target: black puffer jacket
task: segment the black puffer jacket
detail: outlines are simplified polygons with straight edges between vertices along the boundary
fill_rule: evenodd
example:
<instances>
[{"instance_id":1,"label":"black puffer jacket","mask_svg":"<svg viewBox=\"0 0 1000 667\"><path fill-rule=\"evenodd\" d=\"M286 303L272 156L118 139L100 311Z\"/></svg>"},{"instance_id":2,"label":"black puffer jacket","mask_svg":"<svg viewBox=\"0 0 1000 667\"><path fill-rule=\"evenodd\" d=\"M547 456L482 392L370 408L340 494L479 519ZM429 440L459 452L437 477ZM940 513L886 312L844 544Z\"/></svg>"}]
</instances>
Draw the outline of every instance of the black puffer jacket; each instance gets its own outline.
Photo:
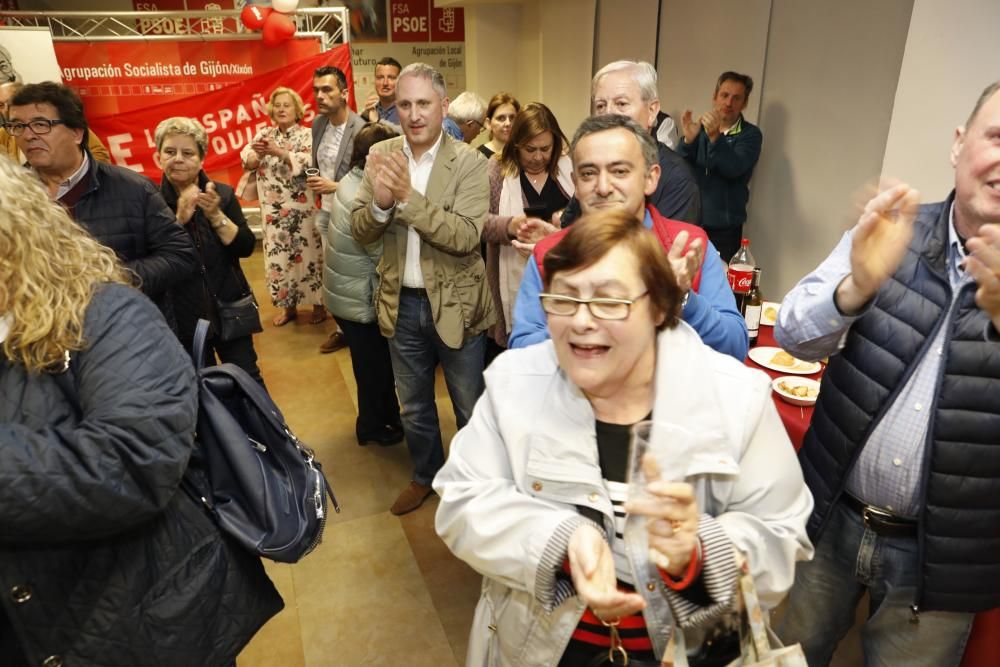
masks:
<instances>
[{"instance_id":1,"label":"black puffer jacket","mask_svg":"<svg viewBox=\"0 0 1000 667\"><path fill-rule=\"evenodd\" d=\"M1000 606L1000 406L1000 342L987 338L988 315L975 304L976 283L970 281L961 287L954 305L946 267L951 196L947 201L921 206L909 249L896 273L881 287L870 310L852 325L843 350L832 358L824 376L816 410L799 456L805 479L815 498L815 508L807 526L811 538L818 541L866 441L925 356L937 353L929 348L939 327L944 326L950 306L956 309L944 342L944 359L924 450L925 470L919 491L923 506L919 521L920 570L915 603L920 609L976 612Z\"/></svg>"},{"instance_id":2,"label":"black puffer jacket","mask_svg":"<svg viewBox=\"0 0 1000 667\"><path fill-rule=\"evenodd\" d=\"M95 161L91 155L88 187L72 210L73 217L104 245L114 250L127 267L139 276L142 291L158 304L170 322L170 304L167 291L174 284L193 275L198 269L198 259L191 241L176 221L176 216L167 206L151 180L128 169Z\"/></svg>"},{"instance_id":3,"label":"black puffer jacket","mask_svg":"<svg viewBox=\"0 0 1000 667\"><path fill-rule=\"evenodd\" d=\"M197 405L193 366L151 303L134 289L117 285L101 288L88 307L85 324L86 349L74 355L72 377L80 412L51 375L28 375L21 366L0 359L0 581L0 665L64 664L68 667L203 666L229 665L254 632L282 606L259 561L223 539L208 515L178 487L193 447Z\"/></svg>"},{"instance_id":4,"label":"black puffer jacket","mask_svg":"<svg viewBox=\"0 0 1000 667\"><path fill-rule=\"evenodd\" d=\"M171 290L178 335L185 347L189 347L199 318L209 319L216 330L218 326L216 311L210 292L223 301L234 301L247 293L249 285L240 265L239 258L252 256L256 242L232 188L226 184L215 182L216 191L220 197L220 210L239 230L230 245L224 245L201 210L197 208L190 221L182 228L194 245L199 256L199 267L196 273L176 283ZM179 194L164 176L161 182L160 192L169 208L176 213ZM203 170L199 175L199 187L203 192L210 181ZM205 274L200 273L203 261Z\"/></svg>"}]
</instances>

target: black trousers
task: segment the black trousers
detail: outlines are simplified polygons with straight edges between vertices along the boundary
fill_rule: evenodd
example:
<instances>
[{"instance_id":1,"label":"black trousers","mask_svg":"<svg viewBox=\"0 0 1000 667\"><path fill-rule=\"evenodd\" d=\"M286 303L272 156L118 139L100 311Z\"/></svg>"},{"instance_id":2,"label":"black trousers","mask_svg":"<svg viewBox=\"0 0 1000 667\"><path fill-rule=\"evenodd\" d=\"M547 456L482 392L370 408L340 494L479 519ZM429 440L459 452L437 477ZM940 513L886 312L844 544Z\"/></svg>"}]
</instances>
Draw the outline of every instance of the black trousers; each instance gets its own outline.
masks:
<instances>
[{"instance_id":1,"label":"black trousers","mask_svg":"<svg viewBox=\"0 0 1000 667\"><path fill-rule=\"evenodd\" d=\"M724 263L728 264L739 248L741 240L743 237L743 225L738 227L723 229L707 229L705 230L711 242L717 249Z\"/></svg>"},{"instance_id":2,"label":"black trousers","mask_svg":"<svg viewBox=\"0 0 1000 667\"><path fill-rule=\"evenodd\" d=\"M364 324L338 317L337 321L343 331L351 356L353 373L358 389L358 408L359 414L356 424L356 432L359 437L381 433L386 425L401 430L400 409L395 389L395 384L388 344L375 322Z\"/></svg>"}]
</instances>

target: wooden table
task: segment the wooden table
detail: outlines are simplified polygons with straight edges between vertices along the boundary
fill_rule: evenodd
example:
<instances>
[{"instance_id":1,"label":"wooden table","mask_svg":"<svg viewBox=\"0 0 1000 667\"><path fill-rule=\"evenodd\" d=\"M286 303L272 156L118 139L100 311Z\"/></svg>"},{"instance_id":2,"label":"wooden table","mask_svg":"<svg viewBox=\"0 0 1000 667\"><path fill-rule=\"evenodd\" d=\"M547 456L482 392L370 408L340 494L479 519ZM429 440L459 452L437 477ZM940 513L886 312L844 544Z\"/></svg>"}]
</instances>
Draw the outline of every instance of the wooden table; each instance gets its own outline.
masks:
<instances>
[{"instance_id":1,"label":"wooden table","mask_svg":"<svg viewBox=\"0 0 1000 667\"><path fill-rule=\"evenodd\" d=\"M960 667L997 667L1000 663L1000 607L992 610L977 614ZM780 398L776 393L772 392L772 397L791 441L797 451L801 448L805 433L813 416L814 408L793 406ZM773 336L773 327L761 325L759 332L758 347L777 346ZM788 374L761 367L748 358L744 361L747 366L762 370L773 378ZM825 365L818 373L805 376L819 381L825 369Z\"/></svg>"}]
</instances>

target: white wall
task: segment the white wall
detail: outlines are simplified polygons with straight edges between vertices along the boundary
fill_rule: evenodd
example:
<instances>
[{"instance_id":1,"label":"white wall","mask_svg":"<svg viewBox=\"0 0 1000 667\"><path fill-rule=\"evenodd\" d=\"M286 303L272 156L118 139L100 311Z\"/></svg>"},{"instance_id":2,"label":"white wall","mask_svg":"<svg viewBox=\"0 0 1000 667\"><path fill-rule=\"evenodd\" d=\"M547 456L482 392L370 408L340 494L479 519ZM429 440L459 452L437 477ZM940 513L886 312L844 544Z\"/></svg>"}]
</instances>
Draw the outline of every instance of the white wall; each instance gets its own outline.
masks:
<instances>
[{"instance_id":1,"label":"white wall","mask_svg":"<svg viewBox=\"0 0 1000 667\"><path fill-rule=\"evenodd\" d=\"M762 83L772 0L742 0L738 3L728 0L662 0L658 71L661 105L666 112L677 120L685 109L690 109L696 117L710 108L716 80L722 72L729 70L751 75L755 82L755 91L751 96L744 116L753 123L757 121L760 97L758 93Z\"/></svg>"},{"instance_id":2,"label":"white wall","mask_svg":"<svg viewBox=\"0 0 1000 667\"><path fill-rule=\"evenodd\" d=\"M764 137L761 157L751 183L751 201L745 235L751 239L754 255L763 268L763 288L767 297L778 301L797 280L817 266L856 217L851 206L853 192L880 172L913 0L841 0L823 3L773 0L761 99L760 126Z\"/></svg>"},{"instance_id":3,"label":"white wall","mask_svg":"<svg viewBox=\"0 0 1000 667\"><path fill-rule=\"evenodd\" d=\"M533 19L522 23L522 34L538 40L539 56L539 79L537 92L527 99L521 98L522 102L543 101L556 116L564 133L571 137L582 120L590 114L590 84L593 72L595 25L597 0L536 0L538 9L537 23ZM530 69L522 79L526 80L530 75Z\"/></svg>"},{"instance_id":4,"label":"white wall","mask_svg":"<svg viewBox=\"0 0 1000 667\"><path fill-rule=\"evenodd\" d=\"M598 69L611 62L624 59L629 60L644 61L655 64L656 56L656 33L660 0L597 0L597 26L594 61Z\"/></svg>"},{"instance_id":5,"label":"white wall","mask_svg":"<svg viewBox=\"0 0 1000 667\"><path fill-rule=\"evenodd\" d=\"M596 0L523 0L523 2L465 2L467 61L467 87L487 99L497 92L509 91L523 104L540 100L551 108L565 133L570 135L589 112L589 87L594 56Z\"/></svg>"},{"instance_id":6,"label":"white wall","mask_svg":"<svg viewBox=\"0 0 1000 667\"><path fill-rule=\"evenodd\" d=\"M918 188L927 202L943 199L953 186L953 172L947 157L956 126L964 124L976 100L986 86L1000 78L1000 3L996 0L965 0L948 4L939 0L915 0L908 38L897 88L882 171L885 175L899 178Z\"/></svg>"},{"instance_id":7,"label":"white wall","mask_svg":"<svg viewBox=\"0 0 1000 667\"><path fill-rule=\"evenodd\" d=\"M521 26L521 4L483 4L465 6L466 42L466 87L488 100L497 92L506 91L514 92L520 89L518 59L518 49L511 49L512 36L519 34Z\"/></svg>"}]
</instances>

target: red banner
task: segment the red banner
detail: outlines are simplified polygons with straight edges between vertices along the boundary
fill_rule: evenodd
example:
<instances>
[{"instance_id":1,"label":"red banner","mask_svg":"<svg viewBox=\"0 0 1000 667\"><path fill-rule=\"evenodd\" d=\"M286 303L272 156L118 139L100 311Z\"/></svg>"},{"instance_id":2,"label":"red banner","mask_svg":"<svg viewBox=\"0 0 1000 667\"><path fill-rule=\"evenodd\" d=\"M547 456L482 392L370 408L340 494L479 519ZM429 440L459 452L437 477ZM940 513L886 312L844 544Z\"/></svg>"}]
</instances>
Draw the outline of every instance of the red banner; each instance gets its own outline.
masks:
<instances>
[{"instance_id":1,"label":"red banner","mask_svg":"<svg viewBox=\"0 0 1000 667\"><path fill-rule=\"evenodd\" d=\"M209 136L209 149L203 166L212 179L235 184L242 173L239 154L258 130L270 124L265 106L269 95L275 87L286 86L298 92L306 104L305 124L310 124L315 115L312 92L312 73L318 67L331 64L345 71L349 87L352 80L349 45L340 45L327 52L286 65L279 69L245 79L205 94L191 96L123 113L94 116L87 107L88 125L108 147L114 164L128 167L158 181L161 173L153 161L155 149L154 134L157 124L168 117L179 115L194 118L204 125Z\"/></svg>"},{"instance_id":2,"label":"red banner","mask_svg":"<svg viewBox=\"0 0 1000 667\"><path fill-rule=\"evenodd\" d=\"M54 47L64 83L76 90L83 100L88 117L132 111L211 92L220 88L242 82L254 76L281 69L290 64L320 53L320 42L314 39L293 39L278 47L268 47L258 40L173 41L125 42L55 42Z\"/></svg>"}]
</instances>

